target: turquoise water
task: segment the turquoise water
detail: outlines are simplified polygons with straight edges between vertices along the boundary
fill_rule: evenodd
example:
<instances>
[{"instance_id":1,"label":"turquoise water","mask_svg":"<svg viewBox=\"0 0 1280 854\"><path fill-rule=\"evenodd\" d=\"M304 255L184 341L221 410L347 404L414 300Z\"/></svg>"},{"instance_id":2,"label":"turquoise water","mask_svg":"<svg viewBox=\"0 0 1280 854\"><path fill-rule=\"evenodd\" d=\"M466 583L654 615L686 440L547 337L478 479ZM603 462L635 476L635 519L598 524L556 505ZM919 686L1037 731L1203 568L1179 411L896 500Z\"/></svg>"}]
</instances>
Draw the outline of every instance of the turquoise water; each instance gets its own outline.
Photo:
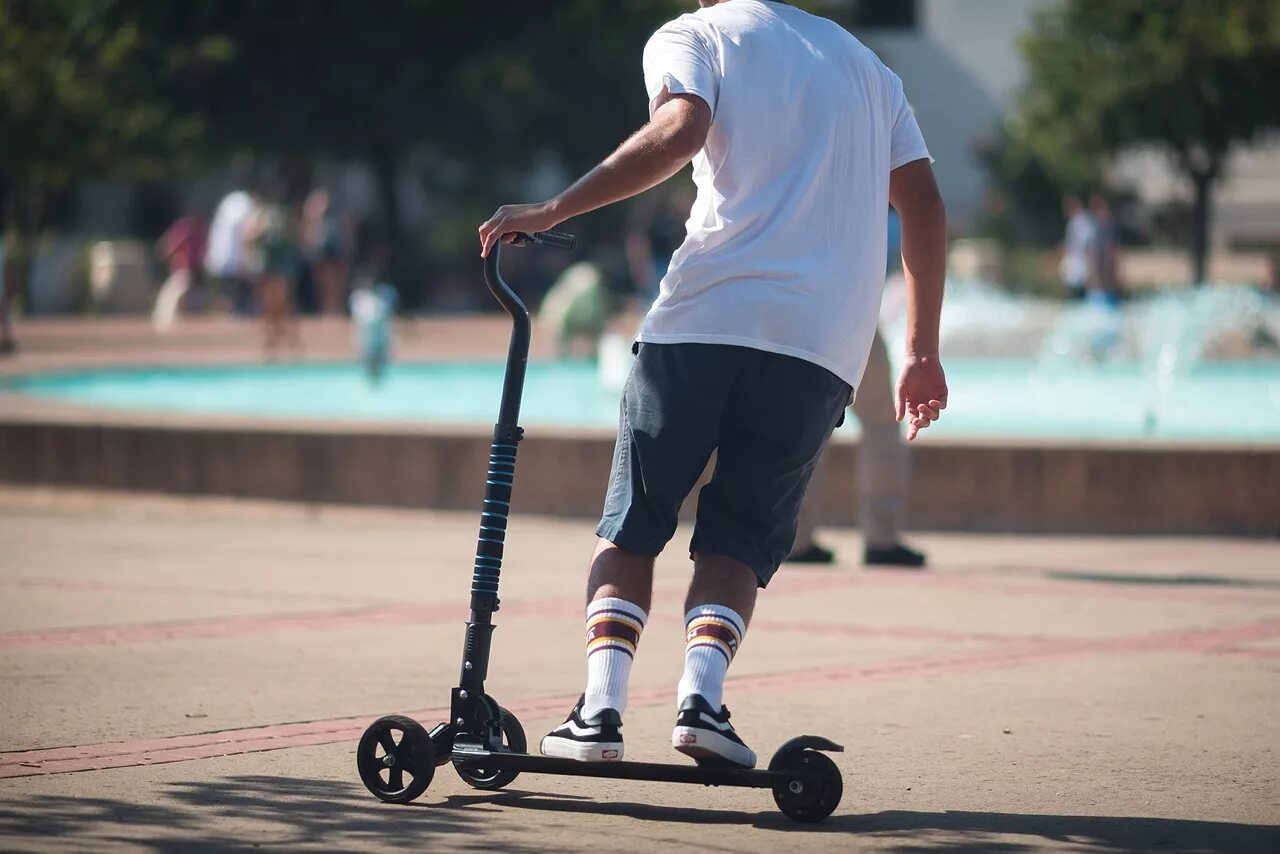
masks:
<instances>
[{"instance_id":1,"label":"turquoise water","mask_svg":"<svg viewBox=\"0 0 1280 854\"><path fill-rule=\"evenodd\" d=\"M944 437L1158 438L1280 442L1280 361L1210 362L1177 379L1157 400L1153 423L1146 416L1154 393L1136 365L1109 365L1050 375L1036 370L1031 361L967 358L946 362L952 402L943 420L929 429L930 436ZM0 382L1 389L30 396L94 407L250 416L401 422L493 423L501 387L501 363L407 363L391 365L382 386L370 386L357 364L323 364L97 370L14 378ZM582 360L531 363L521 417L525 426L615 426L619 393L601 387L595 362Z\"/></svg>"}]
</instances>

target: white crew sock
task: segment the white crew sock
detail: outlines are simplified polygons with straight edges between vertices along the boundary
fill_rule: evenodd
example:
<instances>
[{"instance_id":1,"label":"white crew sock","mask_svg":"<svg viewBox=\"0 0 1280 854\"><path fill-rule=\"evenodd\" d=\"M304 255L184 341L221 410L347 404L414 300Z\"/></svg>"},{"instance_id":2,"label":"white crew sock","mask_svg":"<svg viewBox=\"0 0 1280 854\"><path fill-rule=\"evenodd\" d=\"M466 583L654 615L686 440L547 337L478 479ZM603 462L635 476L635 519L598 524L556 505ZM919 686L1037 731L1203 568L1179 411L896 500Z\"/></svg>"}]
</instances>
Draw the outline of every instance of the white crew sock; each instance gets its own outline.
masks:
<instances>
[{"instance_id":1,"label":"white crew sock","mask_svg":"<svg viewBox=\"0 0 1280 854\"><path fill-rule=\"evenodd\" d=\"M686 613L686 645L685 668L677 690L677 708L691 694L701 695L714 710L718 711L723 704L723 688L726 672L743 639L745 627L743 618L732 609L718 605L700 605Z\"/></svg>"},{"instance_id":2,"label":"white crew sock","mask_svg":"<svg viewBox=\"0 0 1280 854\"><path fill-rule=\"evenodd\" d=\"M619 598L599 598L588 604L586 615L587 634L587 663L588 675L582 717L588 720L604 709L611 708L622 714L626 708L628 682L636 647L646 619L646 612L637 605Z\"/></svg>"}]
</instances>

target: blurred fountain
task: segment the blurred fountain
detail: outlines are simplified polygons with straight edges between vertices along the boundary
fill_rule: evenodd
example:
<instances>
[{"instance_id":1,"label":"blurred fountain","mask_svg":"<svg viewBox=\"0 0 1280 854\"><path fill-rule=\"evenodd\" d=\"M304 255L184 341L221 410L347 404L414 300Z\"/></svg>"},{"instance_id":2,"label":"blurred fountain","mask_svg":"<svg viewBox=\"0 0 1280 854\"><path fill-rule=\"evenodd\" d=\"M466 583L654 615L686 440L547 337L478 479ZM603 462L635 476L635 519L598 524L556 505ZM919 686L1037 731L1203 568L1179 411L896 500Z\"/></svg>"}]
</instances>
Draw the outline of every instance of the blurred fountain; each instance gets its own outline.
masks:
<instances>
[{"instance_id":1,"label":"blurred fountain","mask_svg":"<svg viewBox=\"0 0 1280 854\"><path fill-rule=\"evenodd\" d=\"M1260 412L1280 411L1280 389L1273 366L1280 357L1280 296L1247 285L1214 285L1150 293L1119 303L1097 296L1076 304L1012 293L981 278L949 278L940 331L944 364L954 364L952 420L997 418L1003 429L1097 437L1116 435L1212 435L1206 424L1222 422L1224 409L1251 392L1238 379L1247 362L1258 362ZM905 287L900 275L888 279L879 314L880 328L894 365L900 366L905 344ZM596 368L600 388L620 393L632 361L630 347L633 337L614 331L601 337ZM1216 386L1213 373L1191 376L1205 363L1221 363L1227 370L1225 387Z\"/></svg>"},{"instance_id":2,"label":"blurred fountain","mask_svg":"<svg viewBox=\"0 0 1280 854\"><path fill-rule=\"evenodd\" d=\"M1046 300L1010 293L999 286L981 279L956 277L948 279L940 332L940 348L945 355L956 357L1030 358L1038 352L1046 334L1053 326L1060 312L1059 304ZM899 273L887 279L880 312L880 329L893 360L897 362L905 346L906 323L905 310L905 282Z\"/></svg>"},{"instance_id":3,"label":"blurred fountain","mask_svg":"<svg viewBox=\"0 0 1280 854\"><path fill-rule=\"evenodd\" d=\"M1250 286L1218 284L1195 288L1167 290L1117 306L1099 298L1066 307L1046 336L1036 360L1035 372L1043 381L1086 370L1133 366L1138 374L1144 434L1153 435L1180 379L1188 375L1218 348L1237 358L1252 358L1266 341L1280 342L1280 299Z\"/></svg>"},{"instance_id":4,"label":"blurred fountain","mask_svg":"<svg viewBox=\"0 0 1280 854\"><path fill-rule=\"evenodd\" d=\"M1177 380L1191 372L1216 347L1234 350L1236 355L1253 356L1258 348L1280 346L1280 299L1257 288L1241 285L1216 284L1188 290L1163 292L1139 305L1143 310L1143 338L1140 356L1144 374L1148 380L1144 426L1148 435L1154 432L1161 412L1172 394Z\"/></svg>"},{"instance_id":5,"label":"blurred fountain","mask_svg":"<svg viewBox=\"0 0 1280 854\"><path fill-rule=\"evenodd\" d=\"M1036 357L1034 371L1037 376L1043 379L1069 374L1134 359L1136 326L1132 312L1111 301L1100 298L1065 305L1053 324L1046 332Z\"/></svg>"}]
</instances>

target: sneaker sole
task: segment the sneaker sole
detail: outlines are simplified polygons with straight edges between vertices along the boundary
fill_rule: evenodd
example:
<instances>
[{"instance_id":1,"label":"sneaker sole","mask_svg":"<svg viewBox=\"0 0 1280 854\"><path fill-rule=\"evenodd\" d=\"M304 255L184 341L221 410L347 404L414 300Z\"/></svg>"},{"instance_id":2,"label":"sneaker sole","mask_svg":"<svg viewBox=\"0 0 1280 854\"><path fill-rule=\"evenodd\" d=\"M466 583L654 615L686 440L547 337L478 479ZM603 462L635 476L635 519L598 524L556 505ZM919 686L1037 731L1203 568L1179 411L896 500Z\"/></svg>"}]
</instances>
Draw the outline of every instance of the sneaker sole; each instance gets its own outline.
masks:
<instances>
[{"instance_id":1,"label":"sneaker sole","mask_svg":"<svg viewBox=\"0 0 1280 854\"><path fill-rule=\"evenodd\" d=\"M746 768L755 768L757 758L753 751L713 731L697 727L678 726L673 729L672 738L672 748L695 759L705 759L709 758L724 760Z\"/></svg>"},{"instance_id":2,"label":"sneaker sole","mask_svg":"<svg viewBox=\"0 0 1280 854\"><path fill-rule=\"evenodd\" d=\"M570 739L548 735L541 740L540 749L543 756L569 759L581 762L612 762L621 761L623 757L623 742L613 742L585 743Z\"/></svg>"}]
</instances>

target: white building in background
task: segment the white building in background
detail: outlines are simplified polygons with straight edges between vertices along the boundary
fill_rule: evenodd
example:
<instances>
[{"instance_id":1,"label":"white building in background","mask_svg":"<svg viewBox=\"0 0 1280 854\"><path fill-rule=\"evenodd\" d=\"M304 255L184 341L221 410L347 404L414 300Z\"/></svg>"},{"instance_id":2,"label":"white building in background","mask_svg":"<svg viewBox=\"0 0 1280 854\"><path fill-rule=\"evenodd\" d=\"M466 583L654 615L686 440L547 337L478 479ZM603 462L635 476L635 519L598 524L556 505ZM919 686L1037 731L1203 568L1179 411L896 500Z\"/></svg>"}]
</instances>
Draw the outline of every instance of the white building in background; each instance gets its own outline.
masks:
<instances>
[{"instance_id":1,"label":"white building in background","mask_svg":"<svg viewBox=\"0 0 1280 854\"><path fill-rule=\"evenodd\" d=\"M1030 27L1034 13L1057 0L882 0L863 7L887 26L865 27L856 33L900 75L936 162L935 168L955 232L966 232L981 211L986 193L986 175L976 157L976 146L992 136L992 132L1012 106L1026 78L1018 40ZM1280 243L1280 141L1272 140L1251 150L1238 152L1228 165L1228 176L1216 198L1213 243L1229 247L1274 246ZM1114 170L1115 182L1133 187L1141 200L1154 206L1190 197L1189 191L1159 152L1141 152L1121 158Z\"/></svg>"}]
</instances>

